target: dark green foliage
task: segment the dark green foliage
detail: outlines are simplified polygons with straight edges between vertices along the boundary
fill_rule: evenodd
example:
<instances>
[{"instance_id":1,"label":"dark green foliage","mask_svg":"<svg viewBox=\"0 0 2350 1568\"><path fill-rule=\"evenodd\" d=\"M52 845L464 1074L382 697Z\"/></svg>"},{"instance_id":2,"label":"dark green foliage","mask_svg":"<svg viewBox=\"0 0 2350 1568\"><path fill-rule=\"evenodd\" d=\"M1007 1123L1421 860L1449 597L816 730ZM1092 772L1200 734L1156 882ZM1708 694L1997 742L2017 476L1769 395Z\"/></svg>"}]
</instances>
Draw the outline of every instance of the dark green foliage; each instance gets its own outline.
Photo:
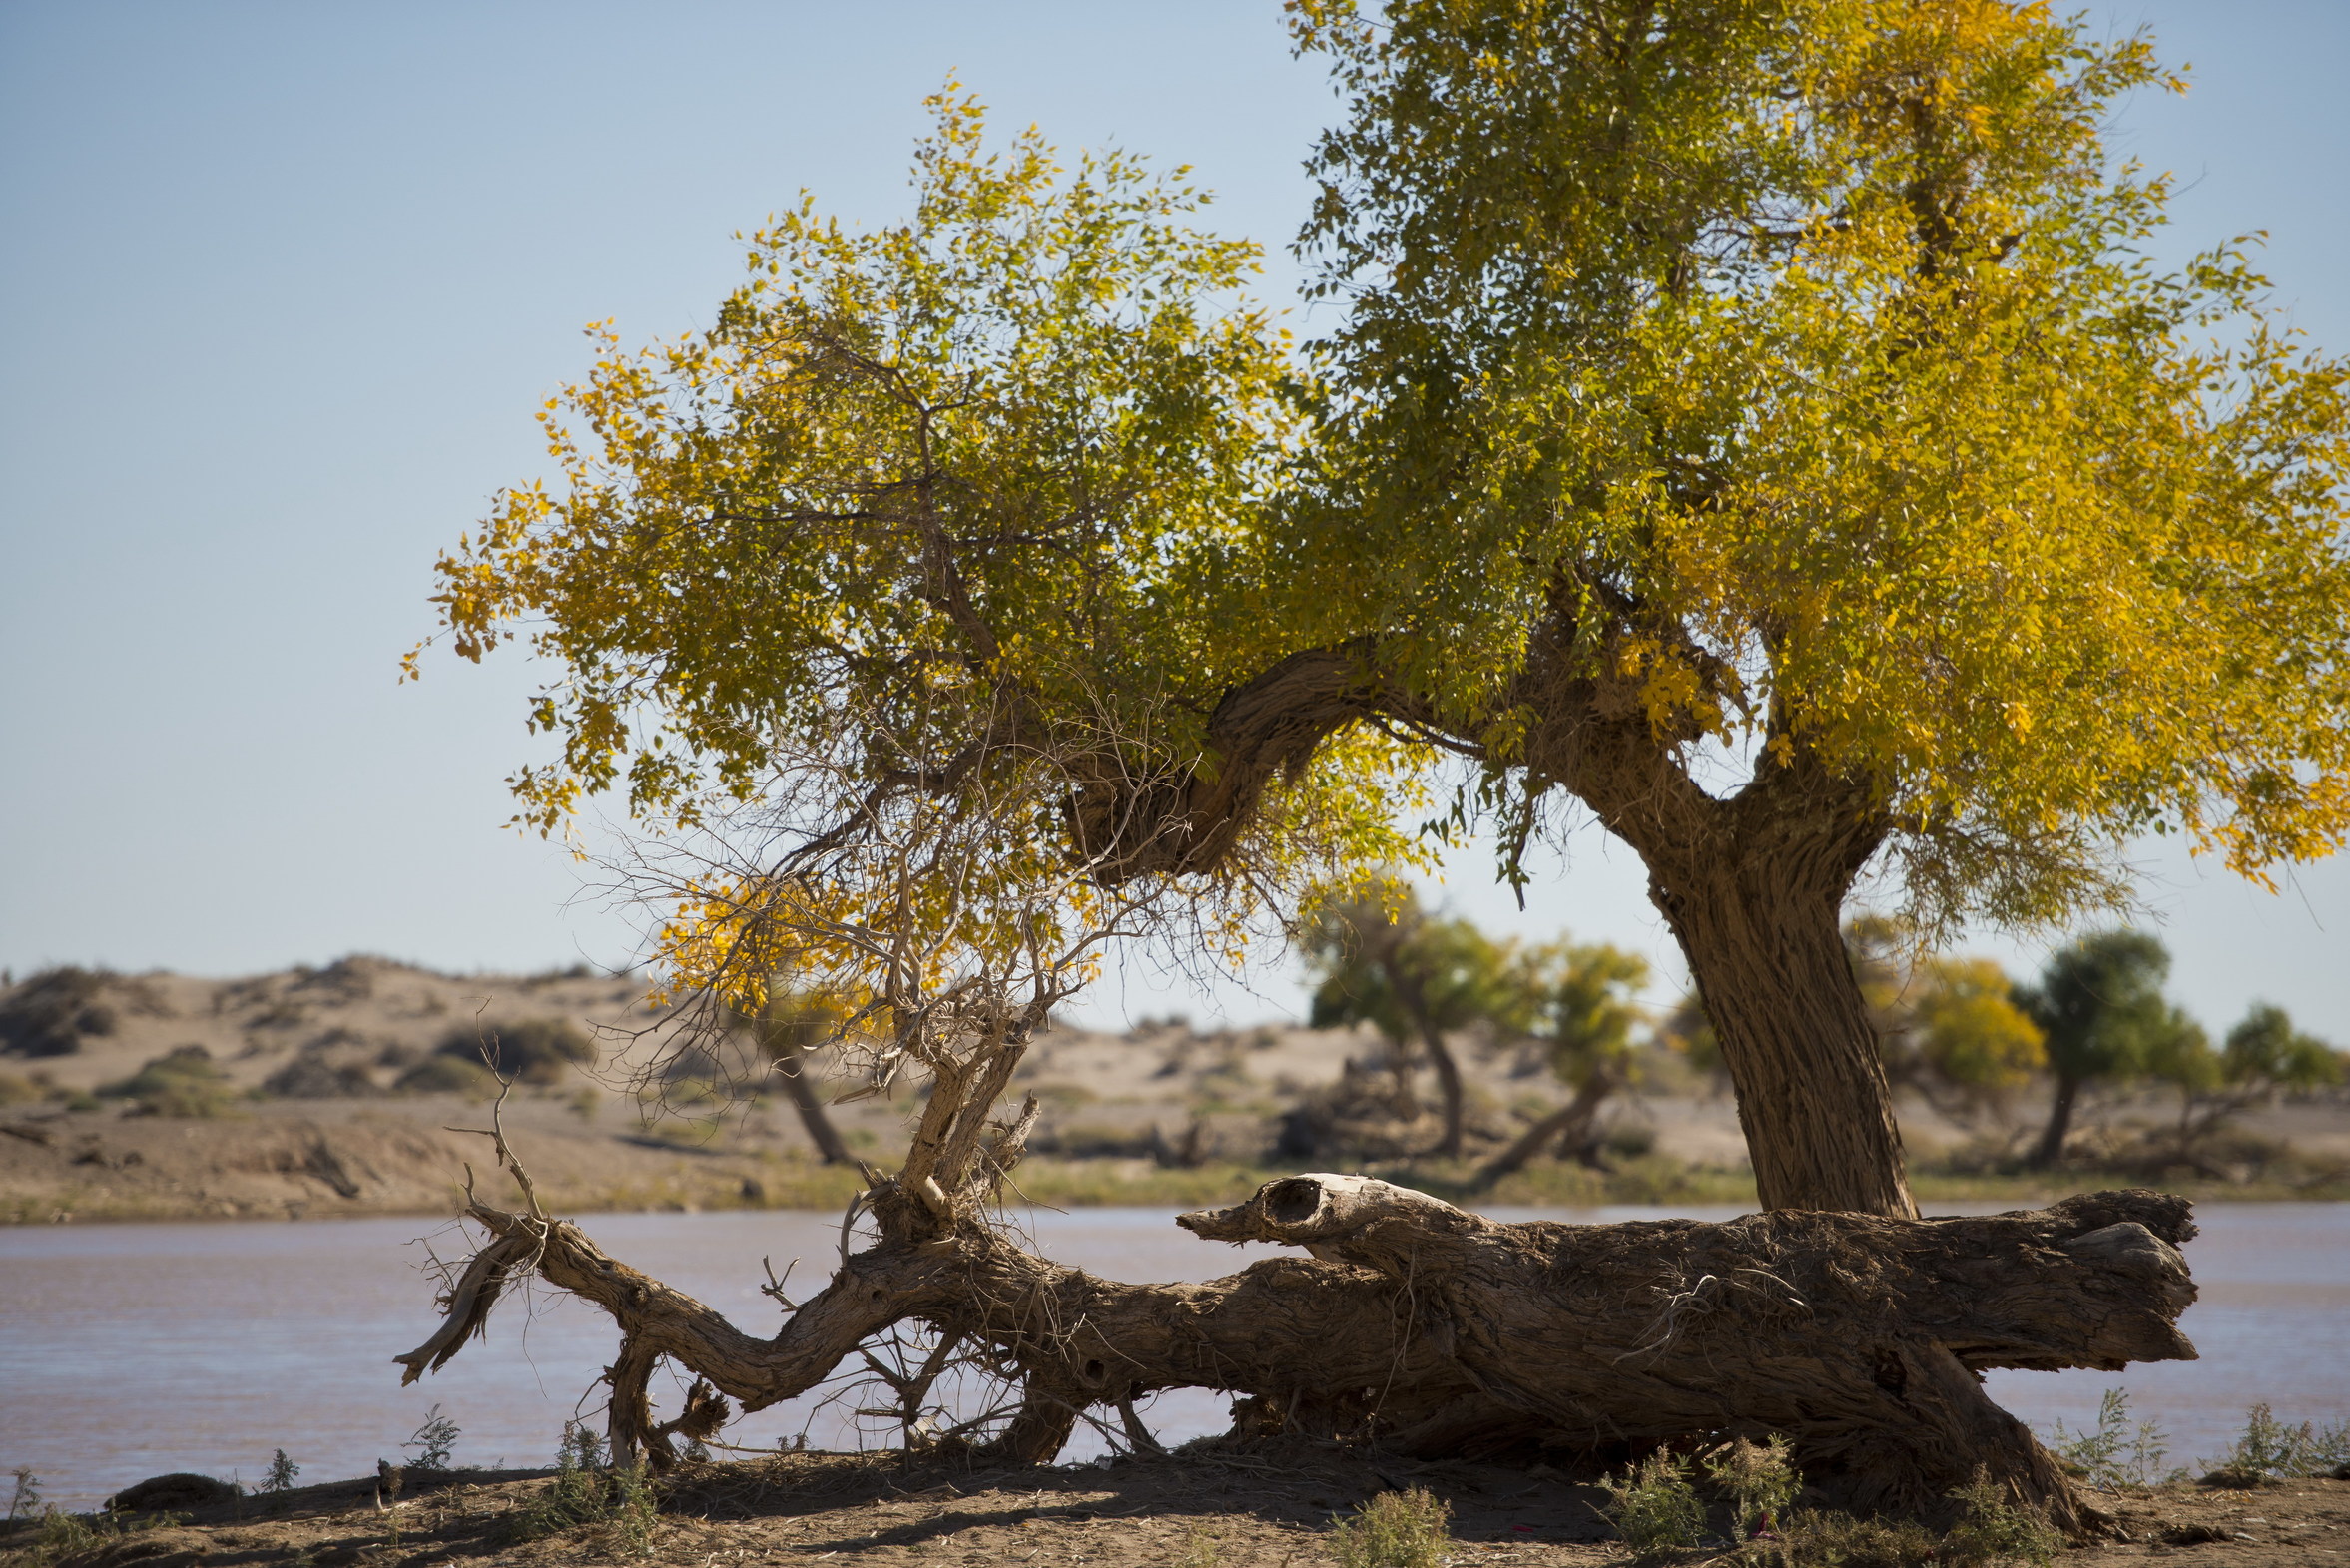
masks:
<instances>
[{"instance_id":1,"label":"dark green foliage","mask_svg":"<svg viewBox=\"0 0 2350 1568\"><path fill-rule=\"evenodd\" d=\"M214 1117L229 1109L238 1092L204 1046L188 1043L146 1063L134 1076L99 1088L100 1097L133 1100L143 1114L177 1117Z\"/></svg>"},{"instance_id":2,"label":"dark green foliage","mask_svg":"<svg viewBox=\"0 0 2350 1568\"><path fill-rule=\"evenodd\" d=\"M487 1066L498 1075L537 1085L560 1083L572 1066L592 1066L596 1058L595 1044L575 1025L564 1019L537 1018L490 1026L467 1026L450 1031L437 1046L435 1056Z\"/></svg>"},{"instance_id":3,"label":"dark green foliage","mask_svg":"<svg viewBox=\"0 0 2350 1568\"><path fill-rule=\"evenodd\" d=\"M106 971L64 966L39 971L0 997L0 1054L39 1058L77 1053L86 1038L111 1035L119 1025L119 1011L104 996L115 977Z\"/></svg>"}]
</instances>

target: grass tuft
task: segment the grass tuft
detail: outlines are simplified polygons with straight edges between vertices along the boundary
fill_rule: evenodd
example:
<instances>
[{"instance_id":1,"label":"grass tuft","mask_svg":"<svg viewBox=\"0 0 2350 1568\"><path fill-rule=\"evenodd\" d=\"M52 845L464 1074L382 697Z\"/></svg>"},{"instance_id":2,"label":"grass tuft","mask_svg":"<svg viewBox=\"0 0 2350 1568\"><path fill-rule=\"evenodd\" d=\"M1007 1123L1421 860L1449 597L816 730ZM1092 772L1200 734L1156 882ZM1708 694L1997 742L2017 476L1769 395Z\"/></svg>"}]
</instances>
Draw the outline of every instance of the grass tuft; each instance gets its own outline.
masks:
<instances>
[{"instance_id":1,"label":"grass tuft","mask_svg":"<svg viewBox=\"0 0 2350 1568\"><path fill-rule=\"evenodd\" d=\"M1354 1517L1339 1520L1332 1529L1329 1547L1340 1568L1442 1568L1450 1541L1450 1506L1423 1488L1415 1488L1402 1492L1386 1492L1373 1497Z\"/></svg>"}]
</instances>

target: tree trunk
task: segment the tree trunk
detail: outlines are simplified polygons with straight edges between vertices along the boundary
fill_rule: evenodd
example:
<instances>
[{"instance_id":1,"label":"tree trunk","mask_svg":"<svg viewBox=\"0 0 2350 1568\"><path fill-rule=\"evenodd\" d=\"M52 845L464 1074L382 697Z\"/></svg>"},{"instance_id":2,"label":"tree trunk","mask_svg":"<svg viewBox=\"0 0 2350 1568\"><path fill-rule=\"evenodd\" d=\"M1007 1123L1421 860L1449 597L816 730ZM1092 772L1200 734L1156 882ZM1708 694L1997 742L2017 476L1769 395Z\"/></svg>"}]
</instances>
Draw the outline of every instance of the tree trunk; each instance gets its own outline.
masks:
<instances>
[{"instance_id":1,"label":"tree trunk","mask_svg":"<svg viewBox=\"0 0 2350 1568\"><path fill-rule=\"evenodd\" d=\"M1462 1152L1465 1134L1465 1091L1461 1071L1440 1030L1424 1026L1422 1038L1438 1078L1442 1098L1445 1132L1433 1153L1440 1158L1458 1158Z\"/></svg>"},{"instance_id":2,"label":"tree trunk","mask_svg":"<svg viewBox=\"0 0 2350 1568\"><path fill-rule=\"evenodd\" d=\"M1856 869L1797 852L1720 857L1709 867L1666 870L1651 856L1651 897L1672 928L1695 980L1736 1091L1739 1114L1763 1207L1835 1210L1907 1218L1919 1213L1907 1183L1902 1142L1874 1031L1842 940L1839 913Z\"/></svg>"},{"instance_id":3,"label":"tree trunk","mask_svg":"<svg viewBox=\"0 0 2350 1568\"><path fill-rule=\"evenodd\" d=\"M1049 1458L1085 1407L1115 1408L1155 1389L1192 1385L1250 1396L1235 1410L1239 1433L1292 1429L1428 1455L1519 1448L1590 1468L1654 1445L1788 1434L1807 1480L1835 1505L1943 1516L1978 1468L2077 1538L2098 1522L2028 1431L1985 1397L1977 1374L1987 1367L2118 1366L2194 1355L2173 1324L2195 1292L2175 1245L2194 1234L2184 1199L2138 1191L2075 1197L2042 1212L1926 1222L1790 1211L1717 1224L1674 1220L1611 1226L1492 1223L1431 1197L1360 1177L1315 1174L1270 1182L1243 1205L1184 1216L1180 1223L1206 1240L1275 1242L1307 1250L1206 1284L1123 1286L1034 1258L948 1200L882 1182L870 1197L884 1240L853 1258L769 1339L743 1333L715 1311L606 1256L569 1223L471 1206L492 1239L449 1294L440 1332L401 1360L408 1380L440 1366L481 1330L502 1288L529 1271L606 1308L622 1327L612 1426L617 1451L669 1465L668 1434L710 1435L728 1394L752 1410L811 1389L872 1335L910 1319L969 1339L1024 1380L1026 1395L1001 1443L1022 1458ZM661 1355L709 1383L677 1420L656 1424L638 1394Z\"/></svg>"},{"instance_id":4,"label":"tree trunk","mask_svg":"<svg viewBox=\"0 0 2350 1568\"><path fill-rule=\"evenodd\" d=\"M1483 1193L1507 1176L1523 1168L1532 1157L1555 1140L1562 1149L1570 1138L1584 1137L1598 1110L1615 1086L1611 1077L1603 1072L1594 1072L1568 1103L1536 1121L1522 1135L1477 1172L1470 1185L1471 1192Z\"/></svg>"},{"instance_id":5,"label":"tree trunk","mask_svg":"<svg viewBox=\"0 0 2350 1568\"><path fill-rule=\"evenodd\" d=\"M2033 1169L2049 1169L2061 1161L2076 1103L2081 1080L2067 1075L2058 1075L2050 1117L2030 1162Z\"/></svg>"},{"instance_id":6,"label":"tree trunk","mask_svg":"<svg viewBox=\"0 0 2350 1568\"><path fill-rule=\"evenodd\" d=\"M775 1048L774 1071L792 1102L804 1128L826 1164L852 1166L856 1161L833 1123L810 1070L810 1051L796 1043Z\"/></svg>"}]
</instances>

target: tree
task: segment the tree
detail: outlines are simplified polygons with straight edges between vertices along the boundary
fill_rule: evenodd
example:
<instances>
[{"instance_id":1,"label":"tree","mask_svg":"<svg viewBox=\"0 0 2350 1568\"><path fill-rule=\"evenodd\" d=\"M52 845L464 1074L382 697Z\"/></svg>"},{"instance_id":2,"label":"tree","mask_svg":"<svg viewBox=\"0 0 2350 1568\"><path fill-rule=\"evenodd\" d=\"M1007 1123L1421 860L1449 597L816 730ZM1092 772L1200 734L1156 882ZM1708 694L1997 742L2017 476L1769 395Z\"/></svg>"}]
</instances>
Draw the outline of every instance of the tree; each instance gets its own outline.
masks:
<instances>
[{"instance_id":1,"label":"tree","mask_svg":"<svg viewBox=\"0 0 2350 1568\"><path fill-rule=\"evenodd\" d=\"M1309 1024L1318 1029L1362 1021L1373 1025L1391 1042L1401 1094L1409 1103L1411 1050L1416 1040L1437 1074L1443 1103L1444 1133L1433 1154L1454 1159L1462 1153L1466 1113L1463 1077L1446 1037L1484 1022L1508 1030L1526 1006L1522 989L1513 986L1508 952L1467 919L1430 917L1408 886L1389 880L1320 910L1303 941L1310 971L1321 977L1310 1001Z\"/></svg>"},{"instance_id":2,"label":"tree","mask_svg":"<svg viewBox=\"0 0 2350 1568\"><path fill-rule=\"evenodd\" d=\"M1060 169L1034 134L988 156L974 106L948 95L920 152L912 221L854 235L802 208L753 237L750 277L705 333L634 356L612 351L548 412L560 483L514 489L442 565L442 610L463 655L524 635L558 672L531 712L560 755L516 776L524 821L561 831L585 796L624 790L640 832L620 870L664 914L653 956L680 1051L768 1012L777 983L839 1002L831 1049L872 1094L911 1078L923 1092L904 1158L855 1200L876 1236L766 1338L611 1259L544 1206L493 1117L491 1136L528 1212L468 1204L487 1240L447 1287L442 1328L403 1360L413 1378L462 1350L512 1282L533 1273L610 1310L622 1335L609 1380L614 1455L671 1463L673 1437L709 1438L731 1411L796 1395L905 1325L925 1337L918 1360L882 1368L906 1432L956 1358L998 1394L940 1440L1040 1461L1104 1406L1143 1444L1134 1400L1164 1386L1240 1393L1239 1427L1390 1440L1407 1452L1790 1433L1807 1476L1854 1506L1936 1509L1980 1467L2078 1533L2088 1522L2057 1466L1980 1388L1984 1366L2109 1365L2192 1353L2173 1325L2193 1290L2174 1246L2192 1234L2183 1203L2147 1193L2080 1197L2038 1214L1930 1222L1883 1214L1767 1214L1720 1226L1507 1227L1360 1176L1302 1175L1185 1223L1203 1238L1273 1240L1307 1250L1205 1285L1121 1286L1031 1256L994 1214L1038 1107L995 1114L1034 1034L1114 946L1155 932L1231 960L1271 914L1350 894L1421 849L1398 815L1427 807L1421 772L1448 747L1540 793L1580 755L1538 726L1512 741L1502 709L1473 709L1438 638L1424 663L1384 624L1360 635L1363 583L1330 585L1340 621L1310 602L1331 514L1378 410L1342 378L1307 379L1264 317L1231 296L1252 253L1185 228L1196 197L1117 154ZM1722 990L1752 912L1652 857L1731 1060L1770 1203L1903 1209L1897 1150L1842 1127L1849 1062L1756 1026L1776 1003ZM1561 674L1558 703L1598 705L1592 766L1678 734L1665 651L1630 668L1536 640L1492 645L1501 667ZM1794 720L1768 731L1763 774L1813 783L1720 803L1801 848L1819 800L1842 801L1828 861L1868 841L1827 730ZM1419 561L1511 575L1465 515ZM1731 832L1710 847L1739 876L1810 874ZM1612 604L1606 572L1537 550L1533 570ZM1821 950L1851 989L1830 906L1826 947L1784 944L1800 1003ZM657 1419L650 1388L664 1356L695 1374L680 1414ZM1668 788L1655 808L1711 822Z\"/></svg>"},{"instance_id":3,"label":"tree","mask_svg":"<svg viewBox=\"0 0 2350 1568\"><path fill-rule=\"evenodd\" d=\"M1929 966L1925 989L1915 1005L1915 1024L1924 1058L1936 1077L1972 1105L2001 1107L2048 1065L2045 1033L2014 1000L2014 984L1996 962L1985 959L1938 960Z\"/></svg>"},{"instance_id":4,"label":"tree","mask_svg":"<svg viewBox=\"0 0 2350 1568\"><path fill-rule=\"evenodd\" d=\"M1929 957L1920 953L1915 934L1898 921L1866 914L1846 924L1847 954L1875 1033L1890 1084L1915 1090L1947 1113L1965 1116L2005 1102L2047 1064L2041 1030L2012 1000L2013 984L1995 962L1983 959Z\"/></svg>"},{"instance_id":5,"label":"tree","mask_svg":"<svg viewBox=\"0 0 2350 1568\"><path fill-rule=\"evenodd\" d=\"M2146 1062L2147 1075L2177 1090L2181 1114L2172 1135L2177 1157L2187 1164L2205 1165L2202 1146L2235 1116L2269 1102L2280 1092L2319 1088L2343 1081L2344 1059L2326 1042L2297 1030L2284 1009L2259 1002L2229 1032L2221 1048L2214 1050L2200 1028L2174 1030L2157 1041Z\"/></svg>"},{"instance_id":6,"label":"tree","mask_svg":"<svg viewBox=\"0 0 2350 1568\"><path fill-rule=\"evenodd\" d=\"M706 334L602 362L548 414L562 483L513 489L441 568L444 619L468 657L518 629L561 671L533 712L562 755L519 776L525 819L556 828L584 794L615 788L652 824L755 792L773 737L831 725L845 693L920 732L933 772L867 750L873 791L949 797L1009 759L1051 754L1066 771L1059 802L1005 840L1005 857L1075 854L1106 884L1169 877L1285 908L1314 878L1414 856L1395 824L1440 757L1465 768L1447 821L1495 818L1511 857L1575 801L1641 855L1721 1042L1765 1203L1913 1214L1885 1081L1838 931L1853 879L1877 866L1929 933L1966 919L2057 923L2124 897L2115 846L2149 827L2181 832L2247 873L2337 844L2350 826L2350 568L2341 545L2345 373L2273 323L2245 258L2225 248L2170 275L2143 261L2168 185L2107 161L2098 130L2119 94L2169 83L2140 37L2099 45L2040 8L1988 0L1403 1L1372 25L1343 0L1298 0L1297 42L1332 59L1347 109L1314 158L1324 191L1302 243L1345 319L1303 360L1236 294L1253 253L1182 227L1198 198L1112 154L1062 184L1037 138L982 157L974 107L944 100L911 225L858 237L801 208L752 238L751 275Z\"/></svg>"},{"instance_id":7,"label":"tree","mask_svg":"<svg viewBox=\"0 0 2350 1568\"><path fill-rule=\"evenodd\" d=\"M2163 998L2160 986L2170 967L2167 950L2157 938L2139 931L2119 930L2092 934L2067 944L2051 955L2038 984L2019 993L2019 1005L2044 1032L2046 1055L2056 1082L2050 1117L2032 1159L2042 1169L2061 1161L2080 1088L2092 1082L2130 1078L2144 1072L2159 1055L2187 1053L2199 1031Z\"/></svg>"},{"instance_id":8,"label":"tree","mask_svg":"<svg viewBox=\"0 0 2350 1568\"><path fill-rule=\"evenodd\" d=\"M1636 1081L1635 1000L1650 973L1645 959L1607 944L1561 944L1534 952L1523 963L1526 990L1538 998L1533 1033L1545 1044L1552 1072L1574 1091L1567 1103L1538 1120L1476 1173L1475 1186L1484 1189L1517 1170L1547 1146L1592 1162L1597 1114L1607 1098Z\"/></svg>"},{"instance_id":9,"label":"tree","mask_svg":"<svg viewBox=\"0 0 2350 1568\"><path fill-rule=\"evenodd\" d=\"M1933 934L1973 916L2030 925L2104 907L2123 894L2112 847L2157 824L2218 847L2239 871L2322 850L2350 826L2343 371L2271 326L2243 257L2225 249L2164 276L2138 251L2159 222L2167 184L2107 163L2098 127L2118 94L2168 83L2141 37L2099 46L2042 8L1972 0L1673 5L1584 0L1387 5L1377 25L1346 0L1301 0L1299 42L1332 58L1349 106L1315 158L1324 188L1305 246L1348 314L1321 359L1328 387L1308 497L1282 512L1283 563L1302 586L1300 642L1352 658L1370 711L1466 756L1513 843L1571 797L1641 854L1721 1040L1765 1203L1911 1211L1886 1084L1836 928L1853 878L1874 863L1907 891L1913 922Z\"/></svg>"}]
</instances>

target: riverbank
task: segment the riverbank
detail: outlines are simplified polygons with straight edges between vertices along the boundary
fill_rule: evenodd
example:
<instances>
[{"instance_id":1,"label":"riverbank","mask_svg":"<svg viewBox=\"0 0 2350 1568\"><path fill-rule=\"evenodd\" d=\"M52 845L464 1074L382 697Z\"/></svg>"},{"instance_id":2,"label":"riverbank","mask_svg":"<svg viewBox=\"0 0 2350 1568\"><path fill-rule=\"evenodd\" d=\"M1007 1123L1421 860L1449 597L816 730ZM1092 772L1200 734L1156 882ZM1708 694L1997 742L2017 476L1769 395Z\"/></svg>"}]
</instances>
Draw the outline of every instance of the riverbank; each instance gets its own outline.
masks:
<instances>
[{"instance_id":1,"label":"riverbank","mask_svg":"<svg viewBox=\"0 0 2350 1568\"><path fill-rule=\"evenodd\" d=\"M0 1119L0 1224L453 1215L463 1208L467 1169L492 1202L510 1197L489 1156L486 1107L453 1095L399 1100L260 1102L201 1119L66 1110ZM547 1203L567 1214L753 1209L838 1211L864 1184L855 1167L823 1164L771 1124L718 1129L686 1123L597 1126L564 1102L541 1097L509 1103L502 1117ZM1483 1192L1473 1189L1473 1162L1393 1161L1361 1163L1362 1170L1480 1208L1630 1204L1750 1206L1756 1198L1750 1173L1739 1164L1691 1159L1659 1148L1613 1158L1605 1170L1567 1162L1537 1163ZM1017 1196L1043 1208L1191 1206L1234 1201L1273 1176L1322 1167L1315 1160L1176 1163L1145 1156L1034 1156L1017 1171ZM2143 1173L2084 1170L2013 1174L1952 1172L1925 1160L1912 1174L1920 1202L2006 1202L2029 1207L2072 1191L2147 1184ZM2312 1182L2172 1180L2155 1184L2203 1201L2301 1201L2350 1199L2350 1180Z\"/></svg>"},{"instance_id":2,"label":"riverbank","mask_svg":"<svg viewBox=\"0 0 2350 1568\"><path fill-rule=\"evenodd\" d=\"M62 1524L16 1526L0 1536L0 1562L15 1568L171 1568L191 1563L341 1565L660 1563L697 1565L838 1560L862 1565L961 1563L1091 1564L1096 1568L1271 1568L1332 1562L1333 1525L1382 1493L1421 1487L1448 1505L1451 1561L1607 1568L1635 1560L1597 1514L1604 1495L1546 1469L1456 1461L1421 1463L1325 1444L1282 1439L1262 1451L1205 1451L1066 1467L987 1467L960 1459L810 1453L689 1466L655 1486L650 1508L596 1506L597 1517L563 1526L551 1472L465 1472L417 1478L388 1500L375 1477L235 1499L127 1531ZM2112 1540L2063 1555L2067 1568L2115 1568L2154 1556L2195 1568L2336 1562L2350 1549L2350 1482L2312 1478L2248 1493L2175 1484L2134 1496L2099 1496L2121 1533ZM1673 1555L1676 1568L1747 1562L1739 1553L1693 1550Z\"/></svg>"}]
</instances>

